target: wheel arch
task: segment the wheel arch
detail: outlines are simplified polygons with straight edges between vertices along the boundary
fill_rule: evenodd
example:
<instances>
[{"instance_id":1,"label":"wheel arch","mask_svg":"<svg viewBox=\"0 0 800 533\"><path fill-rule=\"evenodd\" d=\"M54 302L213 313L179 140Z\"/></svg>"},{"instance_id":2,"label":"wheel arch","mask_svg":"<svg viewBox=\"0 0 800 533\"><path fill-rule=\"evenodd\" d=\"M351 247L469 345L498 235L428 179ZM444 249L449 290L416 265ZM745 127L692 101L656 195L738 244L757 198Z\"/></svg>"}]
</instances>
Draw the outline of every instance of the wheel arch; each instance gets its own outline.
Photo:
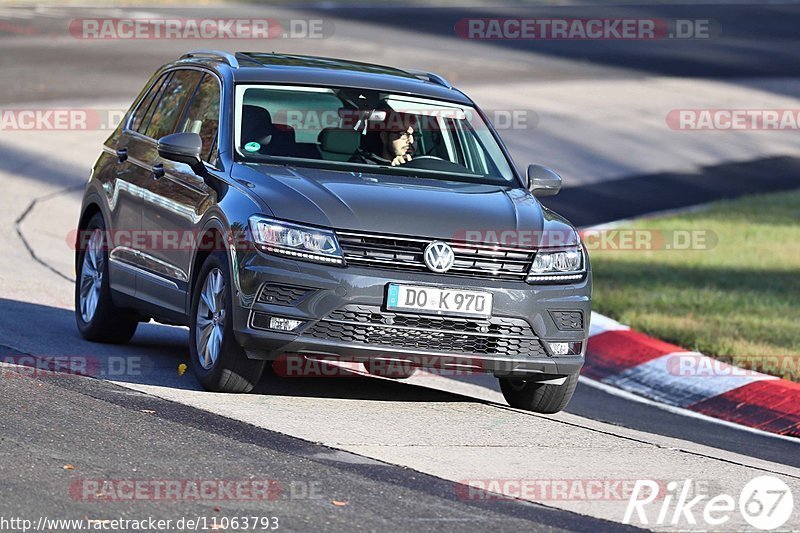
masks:
<instances>
[{"instance_id":1,"label":"wheel arch","mask_svg":"<svg viewBox=\"0 0 800 533\"><path fill-rule=\"evenodd\" d=\"M82 232L87 226L90 220L98 213L102 216L105 224L106 217L96 198L90 197L84 202L75 235L74 247L75 253L75 263L76 273L79 267L78 262L82 245Z\"/></svg>"},{"instance_id":2,"label":"wheel arch","mask_svg":"<svg viewBox=\"0 0 800 533\"><path fill-rule=\"evenodd\" d=\"M191 319L191 312L192 294L198 281L197 276L203 264L211 253L224 252L228 262L231 286L234 294L238 293L238 282L236 278L234 265L235 261L233 255L235 251L231 249L230 230L227 224L216 216L212 216L206 222L198 233L197 243L214 243L214 246L198 246L195 250L190 266L188 285L188 289L186 293L185 312L187 319Z\"/></svg>"}]
</instances>

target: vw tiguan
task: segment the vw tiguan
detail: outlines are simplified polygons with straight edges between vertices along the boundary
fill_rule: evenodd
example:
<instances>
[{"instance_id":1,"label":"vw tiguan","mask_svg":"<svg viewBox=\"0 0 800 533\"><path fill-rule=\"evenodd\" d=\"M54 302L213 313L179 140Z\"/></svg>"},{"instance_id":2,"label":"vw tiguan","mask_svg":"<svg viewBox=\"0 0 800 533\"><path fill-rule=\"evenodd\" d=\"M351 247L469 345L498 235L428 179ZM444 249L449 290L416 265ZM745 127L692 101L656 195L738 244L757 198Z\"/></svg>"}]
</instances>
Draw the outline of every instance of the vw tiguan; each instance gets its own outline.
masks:
<instances>
[{"instance_id":1,"label":"vw tiguan","mask_svg":"<svg viewBox=\"0 0 800 533\"><path fill-rule=\"evenodd\" d=\"M157 70L103 146L83 195L76 252L75 310L78 330L89 341L123 343L130 340L140 322L151 321L188 326L191 366L199 382L209 391L250 392L267 364L286 356L363 363L369 373L385 377L406 378L419 367L444 373L486 372L495 375L510 406L543 413L559 412L571 399L584 358L590 314L591 274L587 253L576 231L566 220L542 206L536 197L558 193L562 178L544 167L532 165L521 176L488 118L470 98L436 74L326 58L260 53L195 51Z\"/></svg>"}]
</instances>

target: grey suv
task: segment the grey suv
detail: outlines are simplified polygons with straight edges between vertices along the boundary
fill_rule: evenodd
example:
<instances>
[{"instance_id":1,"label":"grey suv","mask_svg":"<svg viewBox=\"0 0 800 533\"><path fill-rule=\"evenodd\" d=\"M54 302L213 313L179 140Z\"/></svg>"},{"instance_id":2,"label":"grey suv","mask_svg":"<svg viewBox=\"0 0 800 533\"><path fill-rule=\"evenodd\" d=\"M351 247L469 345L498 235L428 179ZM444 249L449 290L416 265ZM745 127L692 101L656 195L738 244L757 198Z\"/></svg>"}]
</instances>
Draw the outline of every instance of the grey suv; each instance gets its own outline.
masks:
<instances>
[{"instance_id":1,"label":"grey suv","mask_svg":"<svg viewBox=\"0 0 800 533\"><path fill-rule=\"evenodd\" d=\"M574 392L585 351L590 310L591 278L588 257L576 231L565 219L543 207L535 197L558 193L562 179L550 170L532 164L521 177L486 115L467 96L436 74L326 58L257 53L195 51L156 71L102 149L83 196L76 253L75 309L78 328L85 339L101 342L128 342L140 322L149 320L189 326L191 367L201 384L211 391L248 392L257 384L266 364L287 359L361 362L372 375L406 378L420 367L447 375L481 372L497 375L505 398L514 407L546 413L563 410Z\"/></svg>"}]
</instances>

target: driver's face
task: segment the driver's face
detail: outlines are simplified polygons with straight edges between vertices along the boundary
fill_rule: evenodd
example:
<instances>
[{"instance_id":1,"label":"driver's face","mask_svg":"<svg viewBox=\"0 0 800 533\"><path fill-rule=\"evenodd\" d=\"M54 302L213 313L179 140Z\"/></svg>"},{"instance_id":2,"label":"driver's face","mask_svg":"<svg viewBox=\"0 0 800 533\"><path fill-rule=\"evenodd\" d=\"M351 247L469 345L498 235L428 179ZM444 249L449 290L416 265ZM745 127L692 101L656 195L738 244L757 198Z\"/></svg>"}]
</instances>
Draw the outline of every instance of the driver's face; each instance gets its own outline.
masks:
<instances>
[{"instance_id":1,"label":"driver's face","mask_svg":"<svg viewBox=\"0 0 800 533\"><path fill-rule=\"evenodd\" d=\"M413 127L408 127L405 132L393 132L389 134L389 138L390 144L388 148L391 156L403 156L410 152L414 141L413 135L414 131Z\"/></svg>"}]
</instances>

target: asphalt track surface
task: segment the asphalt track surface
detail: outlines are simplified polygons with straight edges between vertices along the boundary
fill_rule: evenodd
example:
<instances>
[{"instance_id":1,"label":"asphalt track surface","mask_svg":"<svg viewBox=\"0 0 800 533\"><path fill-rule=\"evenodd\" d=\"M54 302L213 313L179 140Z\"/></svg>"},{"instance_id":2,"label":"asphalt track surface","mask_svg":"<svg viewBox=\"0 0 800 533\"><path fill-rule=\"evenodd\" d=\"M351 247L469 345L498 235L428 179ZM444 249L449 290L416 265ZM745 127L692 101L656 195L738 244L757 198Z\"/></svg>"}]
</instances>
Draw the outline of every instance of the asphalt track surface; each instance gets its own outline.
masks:
<instances>
[{"instance_id":1,"label":"asphalt track surface","mask_svg":"<svg viewBox=\"0 0 800 533\"><path fill-rule=\"evenodd\" d=\"M0 379L5 415L0 421L0 506L3 516L57 517L230 516L255 513L281 517L281 529L516 530L534 529L611 530L622 520L620 508L593 502L480 501L459 499L456 481L476 477L598 478L603 476L713 479L729 492L755 474L775 473L797 486L800 457L796 443L667 412L582 384L564 415L537 417L506 408L459 384L412 385L365 377L324 380L284 380L266 375L254 396L226 398L199 393L191 375L177 376L176 369L185 357L185 331L153 324L143 325L130 347L88 346L78 339L69 307L68 254L51 252L47 221L73 219L91 148L63 133L58 137L7 137L13 132L1 132L0 169L10 188L3 202L4 244L11 250L0 266L0 355L86 354L104 361L142 357L148 371L142 375L100 380L62 374L30 377L12 372ZM798 6L780 4L756 8L748 6L485 8L476 11L403 8L278 11L281 16L321 16L335 22L335 34L323 43L303 41L280 42L283 51L345 57L443 71L460 84L478 89L494 80L568 82L624 81L659 76L721 80L744 87L758 77L760 87L798 75ZM214 47L215 43L161 41L89 43L62 36L64 21L90 14L66 7L29 16L10 7L2 9L0 32L0 105L8 109L54 102L129 101L153 69L188 49ZM741 161L734 157L690 170L639 172L575 181L548 204L583 226L737 195L798 187L797 154L789 153ZM724 31L714 42L648 43L633 49L625 43L467 43L452 36L454 22L472 16L518 16L625 16L714 19ZM78 479L275 479L286 489L266 507L262 502L92 502L73 497L68 488ZM240 16L244 9L209 8L191 16ZM322 498L292 494L291 487L318 487ZM250 16L271 16L272 8L246 8ZM775 83L774 95L786 95L785 85Z\"/></svg>"}]
</instances>

